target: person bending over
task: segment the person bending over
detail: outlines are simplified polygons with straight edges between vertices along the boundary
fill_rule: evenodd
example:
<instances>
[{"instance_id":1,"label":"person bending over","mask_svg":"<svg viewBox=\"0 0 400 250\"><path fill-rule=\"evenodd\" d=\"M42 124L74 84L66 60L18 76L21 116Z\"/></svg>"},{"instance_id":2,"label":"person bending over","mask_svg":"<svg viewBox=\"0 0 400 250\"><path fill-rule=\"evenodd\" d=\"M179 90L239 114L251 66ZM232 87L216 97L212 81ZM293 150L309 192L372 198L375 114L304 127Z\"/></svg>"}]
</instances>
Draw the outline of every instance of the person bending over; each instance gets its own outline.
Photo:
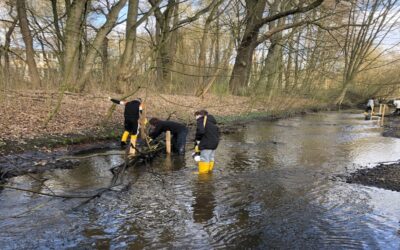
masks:
<instances>
[{"instance_id":1,"label":"person bending over","mask_svg":"<svg viewBox=\"0 0 400 250\"><path fill-rule=\"evenodd\" d=\"M188 128L183 124L177 122L171 121L164 121L157 118L151 118L149 121L150 125L152 126L152 130L149 136L151 139L155 139L164 132L169 131L171 132L172 137L171 141L172 147L173 152L177 153L180 155L184 155L185 153L185 149L186 139L188 132Z\"/></svg>"}]
</instances>

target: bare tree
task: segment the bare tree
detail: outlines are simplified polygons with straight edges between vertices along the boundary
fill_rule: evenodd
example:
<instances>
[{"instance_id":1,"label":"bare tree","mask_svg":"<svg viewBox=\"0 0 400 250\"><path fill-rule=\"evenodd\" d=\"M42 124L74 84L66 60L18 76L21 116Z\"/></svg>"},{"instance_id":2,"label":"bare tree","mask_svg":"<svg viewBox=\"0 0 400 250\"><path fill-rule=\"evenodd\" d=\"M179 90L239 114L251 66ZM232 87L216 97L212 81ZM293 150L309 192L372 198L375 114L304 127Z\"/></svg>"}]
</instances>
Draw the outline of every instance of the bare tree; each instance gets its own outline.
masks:
<instances>
[{"instance_id":1,"label":"bare tree","mask_svg":"<svg viewBox=\"0 0 400 250\"><path fill-rule=\"evenodd\" d=\"M21 31L22 36L25 44L26 56L26 60L29 70L31 80L34 85L39 86L41 85L41 81L39 73L37 69L37 67L34 56L35 56L35 52L33 46L33 40L30 31L25 2L24 0L18 0L16 1L17 5L17 10L19 22L19 24Z\"/></svg>"},{"instance_id":2,"label":"bare tree","mask_svg":"<svg viewBox=\"0 0 400 250\"><path fill-rule=\"evenodd\" d=\"M98 29L95 37L89 48L87 50L87 54L84 61L83 67L79 81L77 87L78 91L82 91L89 76L95 62L96 55L98 55L103 45L107 35L117 23L118 16L121 10L126 4L127 0L120 0L111 7L107 16L106 15L106 20L104 24Z\"/></svg>"},{"instance_id":3,"label":"bare tree","mask_svg":"<svg viewBox=\"0 0 400 250\"><path fill-rule=\"evenodd\" d=\"M363 66L367 57L377 49L381 44L397 22L400 17L394 14L399 11L398 0L377 0L375 1L364 1L351 3L349 13L347 19L347 28L345 32L344 42L340 44L343 50L344 57L343 82L340 92L334 103L340 105L343 101L348 90L354 83ZM374 58L374 60L378 59L380 55Z\"/></svg>"},{"instance_id":4,"label":"bare tree","mask_svg":"<svg viewBox=\"0 0 400 250\"><path fill-rule=\"evenodd\" d=\"M286 24L282 26L276 27L259 37L260 29L265 25L276 20L298 13L304 13L316 8L321 5L324 0L317 0L305 6L298 7L267 16L263 17L264 10L267 2L266 0L257 1L253 0L246 0L246 18L245 16L246 23L246 27L238 49L232 74L229 84L232 93L241 95L246 87L249 80L254 50L260 43L270 38L274 34L282 31L291 28L304 24L304 20L300 21L297 23Z\"/></svg>"},{"instance_id":5,"label":"bare tree","mask_svg":"<svg viewBox=\"0 0 400 250\"><path fill-rule=\"evenodd\" d=\"M78 76L79 58L79 51L80 43L82 38L84 17L85 17L86 5L89 0L74 0L71 4L67 3L67 19L66 23L64 39L65 43L65 49L63 55L63 61L64 66L63 73L63 84L62 84L64 88L71 87L76 85L76 80Z\"/></svg>"}]
</instances>

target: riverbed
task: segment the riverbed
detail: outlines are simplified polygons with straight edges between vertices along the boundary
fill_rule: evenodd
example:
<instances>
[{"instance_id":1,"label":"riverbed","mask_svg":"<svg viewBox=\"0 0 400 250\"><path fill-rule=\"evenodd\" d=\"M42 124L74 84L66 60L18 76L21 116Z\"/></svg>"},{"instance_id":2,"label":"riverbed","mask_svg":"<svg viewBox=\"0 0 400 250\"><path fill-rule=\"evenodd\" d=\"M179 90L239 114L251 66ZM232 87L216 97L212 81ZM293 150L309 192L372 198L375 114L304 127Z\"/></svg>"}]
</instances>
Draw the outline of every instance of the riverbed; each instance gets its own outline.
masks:
<instances>
[{"instance_id":1,"label":"riverbed","mask_svg":"<svg viewBox=\"0 0 400 250\"><path fill-rule=\"evenodd\" d=\"M324 112L275 121L254 121L232 133L223 135L217 153L214 173L207 175L195 175L196 166L188 150L185 157L159 157L150 164L128 169L123 181L129 188L105 192L101 196L86 203L81 199L63 199L6 189L0 191L0 244L3 249L42 248L93 248L102 249L171 248L198 249L221 248L293 248L309 249L344 248L397 249L400 245L400 193L379 188L346 183L335 176L342 176L361 168L369 168L383 162L399 160L400 139L381 136L382 130L377 121L365 121L361 113ZM113 176L109 169L123 162L121 156L111 155L89 158L80 162L78 166L71 169L56 169L37 174L18 176L8 180L8 185L44 192L67 193L89 193L108 186ZM188 148L193 144L188 141Z\"/></svg>"}]
</instances>

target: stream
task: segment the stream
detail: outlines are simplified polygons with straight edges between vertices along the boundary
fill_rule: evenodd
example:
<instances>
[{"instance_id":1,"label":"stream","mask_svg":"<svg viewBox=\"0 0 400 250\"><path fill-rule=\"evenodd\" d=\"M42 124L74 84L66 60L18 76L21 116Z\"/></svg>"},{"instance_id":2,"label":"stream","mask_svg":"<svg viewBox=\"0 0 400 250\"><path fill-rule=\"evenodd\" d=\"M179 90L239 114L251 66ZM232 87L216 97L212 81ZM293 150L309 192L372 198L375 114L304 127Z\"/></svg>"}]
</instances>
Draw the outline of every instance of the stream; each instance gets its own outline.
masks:
<instances>
[{"instance_id":1,"label":"stream","mask_svg":"<svg viewBox=\"0 0 400 250\"><path fill-rule=\"evenodd\" d=\"M347 112L325 112L275 121L254 121L238 128L237 132L223 135L216 156L216 161L213 174L203 175L195 174L196 166L189 149L185 157L169 156L156 158L151 164L127 169L124 181L130 184L128 190L104 192L100 197L83 204L84 199L67 199L50 197L8 189L0 190L0 249L142 249L177 248L181 249L246 248L268 249L272 248L299 249L400 249L400 193L378 188L346 183L335 177L347 174L360 168L372 167L380 162L400 160L400 139L381 136L382 129L376 121L365 121L362 114ZM121 156L111 155L84 159L74 169L55 169L40 174L19 176L9 179L6 184L27 189L50 193L49 189L58 194L76 194L89 193L108 186L113 176L109 169L123 162ZM192 138L188 138L188 149L192 147Z\"/></svg>"}]
</instances>

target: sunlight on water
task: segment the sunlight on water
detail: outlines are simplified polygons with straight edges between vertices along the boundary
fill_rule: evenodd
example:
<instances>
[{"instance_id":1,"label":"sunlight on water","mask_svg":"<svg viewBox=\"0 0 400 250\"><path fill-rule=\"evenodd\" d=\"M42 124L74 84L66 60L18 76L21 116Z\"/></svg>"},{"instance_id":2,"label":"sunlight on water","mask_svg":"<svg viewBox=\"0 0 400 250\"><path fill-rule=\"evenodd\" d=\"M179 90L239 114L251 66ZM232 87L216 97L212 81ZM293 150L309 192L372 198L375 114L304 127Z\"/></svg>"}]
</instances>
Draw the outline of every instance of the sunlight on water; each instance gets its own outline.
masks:
<instances>
[{"instance_id":1,"label":"sunlight on water","mask_svg":"<svg viewBox=\"0 0 400 250\"><path fill-rule=\"evenodd\" d=\"M125 177L125 183L131 182L130 190L120 192L110 191L82 206L80 199L66 200L23 193L12 190L3 190L0 194L0 244L6 248L98 248L102 249L149 248L216 248L220 247L257 248L346 248L395 249L400 246L400 237L397 233L400 227L400 193L391 191L334 181L331 177L362 167L370 167L379 162L399 160L400 139L381 137L381 128L373 121L364 121L360 114L332 113L315 114L272 122L252 122L234 134L224 135L217 151L215 170L211 175L200 176L192 173L197 169L188 151L185 158L171 157L156 159L151 165L129 169ZM109 185L112 175L109 168L123 162L119 156L99 157L84 161L75 169L50 171L34 177L22 176L11 179L8 184L45 192L50 188L58 193L89 192Z\"/></svg>"}]
</instances>

